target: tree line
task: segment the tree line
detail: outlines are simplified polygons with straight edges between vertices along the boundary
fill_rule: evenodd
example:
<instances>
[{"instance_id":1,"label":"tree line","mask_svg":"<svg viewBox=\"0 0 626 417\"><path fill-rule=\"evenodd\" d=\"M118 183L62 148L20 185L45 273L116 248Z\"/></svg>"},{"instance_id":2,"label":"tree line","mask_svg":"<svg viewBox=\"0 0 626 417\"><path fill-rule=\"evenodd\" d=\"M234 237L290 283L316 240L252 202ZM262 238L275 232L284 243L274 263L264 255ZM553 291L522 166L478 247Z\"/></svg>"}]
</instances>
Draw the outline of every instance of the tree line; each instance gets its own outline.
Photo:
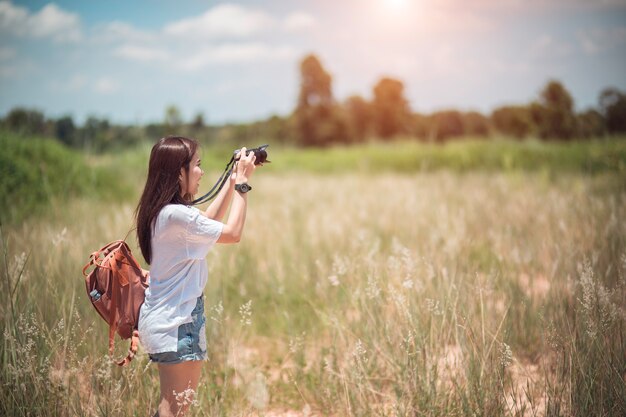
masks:
<instances>
[{"instance_id":1,"label":"tree line","mask_svg":"<svg viewBox=\"0 0 626 417\"><path fill-rule=\"evenodd\" d=\"M404 94L404 84L400 80L384 77L373 86L371 102L356 94L341 102L335 100L332 93L332 78L315 55L309 55L300 63L301 78L300 93L294 116L298 141L301 145L323 146L339 142L348 143L361 142L373 137L385 140L401 135L432 142L442 142L456 137L469 136L487 137L495 133L519 139L535 137L545 140L566 140L590 138L626 132L626 94L615 88L608 88L600 93L598 109L590 109L576 114L572 96L558 80L552 80L547 83L536 100L528 104L497 107L489 116L476 112L463 112L453 109L424 114L413 112Z\"/></svg>"},{"instance_id":2,"label":"tree line","mask_svg":"<svg viewBox=\"0 0 626 417\"><path fill-rule=\"evenodd\" d=\"M288 116L275 116L251 123L208 125L200 112L189 122L184 121L178 108L172 105L166 108L163 121L142 126L112 124L106 118L88 117L82 126L78 126L70 115L48 120L38 109L14 108L0 121L2 128L23 134L53 137L71 147L96 151L126 146L172 134L186 134L207 142L244 143L261 141L276 142L301 146L324 146L359 143L371 140L389 140L401 136L429 142L442 142L463 136L484 137L503 135L521 140L532 137L544 140L568 140L594 138L609 135L626 133L626 94L616 88L607 88L599 94L598 107L576 112L572 96L559 80L551 80L544 86L536 100L531 103L498 107L488 114L473 111L463 112L453 109L424 114L412 111L406 98L403 81L388 77L380 79L373 87L371 101L355 94L340 102L333 96L332 77L315 55L307 55L300 63L300 88L295 110Z\"/></svg>"}]
</instances>

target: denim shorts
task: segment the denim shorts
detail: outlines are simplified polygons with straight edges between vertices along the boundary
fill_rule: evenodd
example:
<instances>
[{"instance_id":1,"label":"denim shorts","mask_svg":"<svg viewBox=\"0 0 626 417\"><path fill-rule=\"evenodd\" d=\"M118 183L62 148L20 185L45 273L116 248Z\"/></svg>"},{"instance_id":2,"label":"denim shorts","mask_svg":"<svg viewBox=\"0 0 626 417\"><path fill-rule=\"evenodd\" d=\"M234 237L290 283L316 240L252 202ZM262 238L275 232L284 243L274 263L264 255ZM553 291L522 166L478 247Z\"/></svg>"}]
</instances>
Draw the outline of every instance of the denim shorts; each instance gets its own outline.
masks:
<instances>
[{"instance_id":1,"label":"denim shorts","mask_svg":"<svg viewBox=\"0 0 626 417\"><path fill-rule=\"evenodd\" d=\"M192 322L180 325L178 329L178 344L176 352L165 352L153 354L149 354L150 360L156 363L171 364L175 364L187 361L199 361L206 360L206 339L204 309L204 301L203 296L199 296L195 307L191 314L192 318Z\"/></svg>"}]
</instances>

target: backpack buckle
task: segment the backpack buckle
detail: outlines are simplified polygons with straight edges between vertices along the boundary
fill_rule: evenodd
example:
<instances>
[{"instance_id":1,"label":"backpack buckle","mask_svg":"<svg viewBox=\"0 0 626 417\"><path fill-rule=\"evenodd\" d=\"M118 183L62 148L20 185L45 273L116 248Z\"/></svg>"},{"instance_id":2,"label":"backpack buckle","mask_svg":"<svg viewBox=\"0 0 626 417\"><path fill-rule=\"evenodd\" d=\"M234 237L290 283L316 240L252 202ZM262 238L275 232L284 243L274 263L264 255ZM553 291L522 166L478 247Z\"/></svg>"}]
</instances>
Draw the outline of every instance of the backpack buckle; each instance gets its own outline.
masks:
<instances>
[{"instance_id":1,"label":"backpack buckle","mask_svg":"<svg viewBox=\"0 0 626 417\"><path fill-rule=\"evenodd\" d=\"M92 299L92 301L97 301L101 298L101 294L97 291L99 290L93 289L89 294Z\"/></svg>"}]
</instances>

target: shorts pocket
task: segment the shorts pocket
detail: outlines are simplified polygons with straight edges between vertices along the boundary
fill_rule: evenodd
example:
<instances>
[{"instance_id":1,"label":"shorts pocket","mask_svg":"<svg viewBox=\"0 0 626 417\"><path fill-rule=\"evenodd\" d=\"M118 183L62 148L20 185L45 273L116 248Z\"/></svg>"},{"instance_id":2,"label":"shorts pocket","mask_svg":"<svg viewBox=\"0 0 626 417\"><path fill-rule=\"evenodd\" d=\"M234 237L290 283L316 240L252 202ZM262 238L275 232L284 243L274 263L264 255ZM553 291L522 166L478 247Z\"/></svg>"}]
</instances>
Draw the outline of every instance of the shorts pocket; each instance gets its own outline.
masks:
<instances>
[{"instance_id":1,"label":"shorts pocket","mask_svg":"<svg viewBox=\"0 0 626 417\"><path fill-rule=\"evenodd\" d=\"M194 340L193 323L186 323L179 326L178 333L178 340L177 353L180 355L187 355L193 353L193 338Z\"/></svg>"}]
</instances>

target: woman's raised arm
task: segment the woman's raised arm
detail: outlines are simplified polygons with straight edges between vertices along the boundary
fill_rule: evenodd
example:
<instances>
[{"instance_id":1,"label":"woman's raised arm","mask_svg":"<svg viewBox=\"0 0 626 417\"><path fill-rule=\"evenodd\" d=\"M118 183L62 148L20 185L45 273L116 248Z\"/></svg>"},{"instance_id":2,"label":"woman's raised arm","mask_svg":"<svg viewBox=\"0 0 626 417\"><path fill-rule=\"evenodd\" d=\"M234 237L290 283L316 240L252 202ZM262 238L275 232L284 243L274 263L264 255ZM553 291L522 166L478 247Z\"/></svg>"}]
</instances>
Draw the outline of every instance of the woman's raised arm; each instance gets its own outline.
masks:
<instances>
[{"instance_id":1,"label":"woman's raised arm","mask_svg":"<svg viewBox=\"0 0 626 417\"><path fill-rule=\"evenodd\" d=\"M220 243L236 243L240 241L245 223L247 207L247 193L237 192L232 197L232 204L228 219L224 226L220 237L217 242ZM235 179L235 184L247 183L249 179L256 169L255 160L255 156L253 152L246 156L246 147L241 149L240 155L242 155L237 163Z\"/></svg>"}]
</instances>

